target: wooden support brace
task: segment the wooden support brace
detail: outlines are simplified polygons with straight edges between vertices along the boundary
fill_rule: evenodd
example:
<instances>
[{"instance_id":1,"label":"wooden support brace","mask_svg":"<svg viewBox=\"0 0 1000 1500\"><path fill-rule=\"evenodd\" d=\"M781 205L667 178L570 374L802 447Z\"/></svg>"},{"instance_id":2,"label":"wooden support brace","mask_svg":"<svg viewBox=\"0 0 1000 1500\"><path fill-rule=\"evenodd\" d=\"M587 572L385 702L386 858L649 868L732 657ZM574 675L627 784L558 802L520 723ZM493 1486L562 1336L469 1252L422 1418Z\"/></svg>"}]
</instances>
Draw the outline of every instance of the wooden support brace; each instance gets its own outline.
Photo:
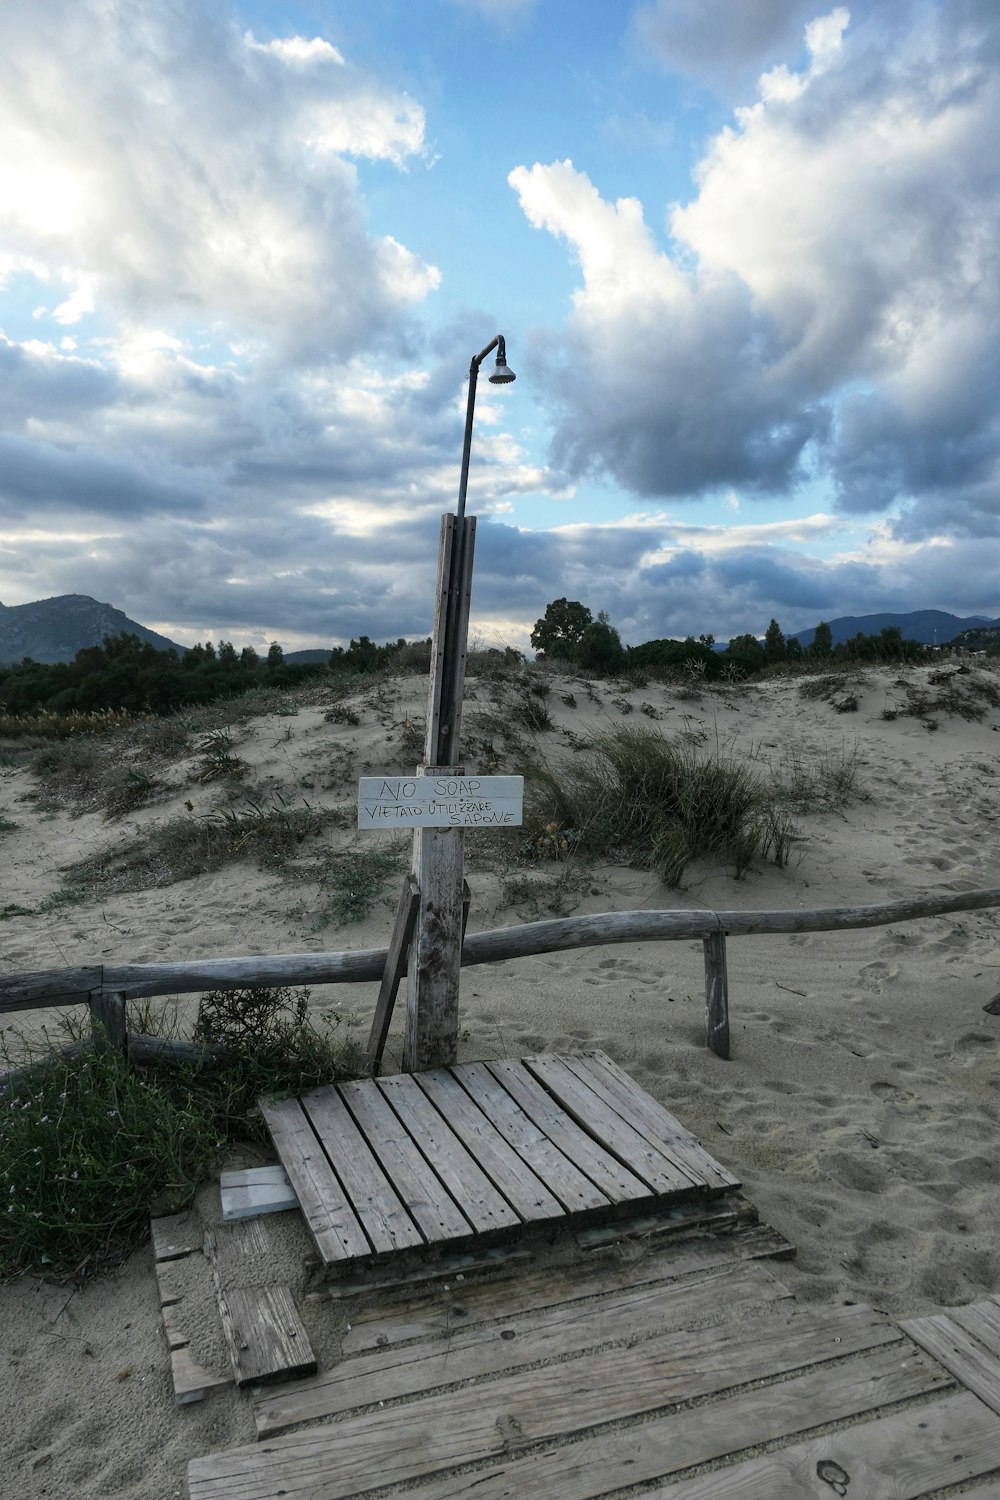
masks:
<instances>
[{"instance_id":1,"label":"wooden support brace","mask_svg":"<svg viewBox=\"0 0 1000 1500\"><path fill-rule=\"evenodd\" d=\"M410 872L403 883L367 1048L367 1066L373 1077L378 1075L380 1065L401 979L406 970L408 953L420 903L420 891L416 876Z\"/></svg>"},{"instance_id":2,"label":"wooden support brace","mask_svg":"<svg viewBox=\"0 0 1000 1500\"><path fill-rule=\"evenodd\" d=\"M109 1049L126 1055L127 1047L125 1007L125 995L120 992L92 991L89 998L94 1046L97 1053L102 1054Z\"/></svg>"},{"instance_id":3,"label":"wooden support brace","mask_svg":"<svg viewBox=\"0 0 1000 1500\"><path fill-rule=\"evenodd\" d=\"M728 999L728 983L725 934L719 930L703 938L706 990L706 1040L708 1048L719 1057L728 1060L730 1056L730 1041Z\"/></svg>"}]
</instances>

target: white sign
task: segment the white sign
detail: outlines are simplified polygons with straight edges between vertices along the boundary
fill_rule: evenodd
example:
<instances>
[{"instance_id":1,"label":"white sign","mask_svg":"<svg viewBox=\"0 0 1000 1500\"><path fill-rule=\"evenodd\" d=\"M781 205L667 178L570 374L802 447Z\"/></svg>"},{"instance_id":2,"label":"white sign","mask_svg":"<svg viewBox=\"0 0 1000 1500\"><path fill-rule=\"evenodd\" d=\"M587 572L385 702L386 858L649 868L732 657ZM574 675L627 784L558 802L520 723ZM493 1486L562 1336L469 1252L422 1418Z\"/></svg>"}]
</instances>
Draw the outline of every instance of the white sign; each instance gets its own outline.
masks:
<instances>
[{"instance_id":1,"label":"white sign","mask_svg":"<svg viewBox=\"0 0 1000 1500\"><path fill-rule=\"evenodd\" d=\"M436 774L409 778L387 777L361 777L358 825L360 829L412 827L438 828L457 827L508 827L521 825L523 808L523 776L477 776Z\"/></svg>"}]
</instances>

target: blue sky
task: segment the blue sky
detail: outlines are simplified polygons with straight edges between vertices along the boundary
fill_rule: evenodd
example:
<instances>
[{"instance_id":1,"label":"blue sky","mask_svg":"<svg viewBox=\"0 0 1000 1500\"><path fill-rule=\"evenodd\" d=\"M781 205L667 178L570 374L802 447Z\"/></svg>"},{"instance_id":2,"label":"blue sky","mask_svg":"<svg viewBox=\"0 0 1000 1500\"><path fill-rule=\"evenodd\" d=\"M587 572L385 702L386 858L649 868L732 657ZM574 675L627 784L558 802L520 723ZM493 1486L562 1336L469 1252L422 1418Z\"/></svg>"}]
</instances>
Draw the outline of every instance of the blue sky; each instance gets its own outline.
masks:
<instances>
[{"instance_id":1,"label":"blue sky","mask_svg":"<svg viewBox=\"0 0 1000 1500\"><path fill-rule=\"evenodd\" d=\"M439 514L455 507L469 357L501 331L518 382L501 390L480 384L469 500L479 519L473 633L523 647L546 602L563 594L609 613L627 641L691 633L763 633L772 615L789 631L840 615L930 607L1000 617L1000 224L1000 13L993 0L818 0L357 0L227 4L186 0L5 0L0 24L0 600L7 606L70 591L104 599L182 643L208 638L294 647L429 633Z\"/></svg>"}]
</instances>

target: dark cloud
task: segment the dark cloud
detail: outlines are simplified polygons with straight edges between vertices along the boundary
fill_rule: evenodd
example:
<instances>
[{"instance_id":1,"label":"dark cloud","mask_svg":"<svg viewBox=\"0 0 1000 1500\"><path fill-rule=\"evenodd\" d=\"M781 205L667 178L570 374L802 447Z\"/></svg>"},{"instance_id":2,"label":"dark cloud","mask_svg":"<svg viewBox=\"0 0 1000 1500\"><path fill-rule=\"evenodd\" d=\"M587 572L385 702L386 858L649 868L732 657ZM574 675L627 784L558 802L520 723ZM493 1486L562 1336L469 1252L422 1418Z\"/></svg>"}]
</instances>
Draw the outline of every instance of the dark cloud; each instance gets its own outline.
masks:
<instances>
[{"instance_id":1,"label":"dark cloud","mask_svg":"<svg viewBox=\"0 0 1000 1500\"><path fill-rule=\"evenodd\" d=\"M818 13L815 0L723 0L652 0L637 7L633 20L634 32L645 54L653 56L666 68L689 75L710 86L731 88L774 62L797 54L804 23Z\"/></svg>"}]
</instances>

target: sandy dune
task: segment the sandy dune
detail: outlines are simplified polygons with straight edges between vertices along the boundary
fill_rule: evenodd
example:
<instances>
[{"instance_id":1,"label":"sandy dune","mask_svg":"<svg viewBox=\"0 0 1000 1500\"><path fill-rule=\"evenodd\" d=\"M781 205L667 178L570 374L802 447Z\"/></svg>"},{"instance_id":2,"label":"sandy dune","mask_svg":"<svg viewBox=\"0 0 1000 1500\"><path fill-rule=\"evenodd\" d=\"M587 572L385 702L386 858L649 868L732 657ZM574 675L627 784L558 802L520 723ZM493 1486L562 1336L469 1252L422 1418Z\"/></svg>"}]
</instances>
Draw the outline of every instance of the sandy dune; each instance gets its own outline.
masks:
<instances>
[{"instance_id":1,"label":"sandy dune","mask_svg":"<svg viewBox=\"0 0 1000 1500\"><path fill-rule=\"evenodd\" d=\"M982 1009L1000 990L998 912L991 910L861 931L729 940L733 1059L723 1063L705 1050L701 943L625 945L531 958L463 971L461 1056L466 1059L593 1045L606 1049L738 1174L764 1217L798 1247L798 1261L781 1272L801 1299L868 1301L894 1314L917 1313L1000 1290L1000 1018ZM868 904L919 894L1000 887L1000 709L987 706L979 722L961 715L978 682L1000 680L979 666L950 682L946 706L903 714L915 683L933 695L928 669L868 668L827 696L805 697L798 677L702 692L554 679L545 703L555 725L535 738L541 752L573 762L572 740L625 719L744 757L781 778L822 765L855 765L856 800L796 815L799 835L787 866L757 865L738 883L729 870L703 862L689 868L684 891L666 890L652 874L616 863L582 868L572 859L519 866L512 841L486 834L468 843L473 930L564 912L683 907L768 909ZM180 1494L189 1457L252 1437L247 1411L233 1393L181 1410L173 1406L148 1248L115 1276L76 1292L32 1274L0 1289L0 1496L158 1497ZM329 921L319 888L242 862L162 888L116 892L0 922L0 964L4 973L110 960L152 962L190 956L373 947L386 943L399 876L360 922ZM351 809L358 774L413 767L413 722L422 718L424 682L414 677L362 692L348 704L359 723L328 721L330 700L319 691L293 715L272 713L232 727L231 740L258 794ZM161 799L116 821L51 800L51 788L9 760L0 766L0 812L19 826L0 837L0 904L34 912L59 886L59 868L111 843L126 849L152 821L224 807L222 783L194 781L199 761L193 753L163 765ZM473 679L465 721L470 766L519 771L497 728L494 683ZM314 1005L335 1006L360 1038L368 1033L375 985L314 992ZM381 838L345 826L323 837L357 849ZM837 712L847 694L858 706Z\"/></svg>"}]
</instances>

